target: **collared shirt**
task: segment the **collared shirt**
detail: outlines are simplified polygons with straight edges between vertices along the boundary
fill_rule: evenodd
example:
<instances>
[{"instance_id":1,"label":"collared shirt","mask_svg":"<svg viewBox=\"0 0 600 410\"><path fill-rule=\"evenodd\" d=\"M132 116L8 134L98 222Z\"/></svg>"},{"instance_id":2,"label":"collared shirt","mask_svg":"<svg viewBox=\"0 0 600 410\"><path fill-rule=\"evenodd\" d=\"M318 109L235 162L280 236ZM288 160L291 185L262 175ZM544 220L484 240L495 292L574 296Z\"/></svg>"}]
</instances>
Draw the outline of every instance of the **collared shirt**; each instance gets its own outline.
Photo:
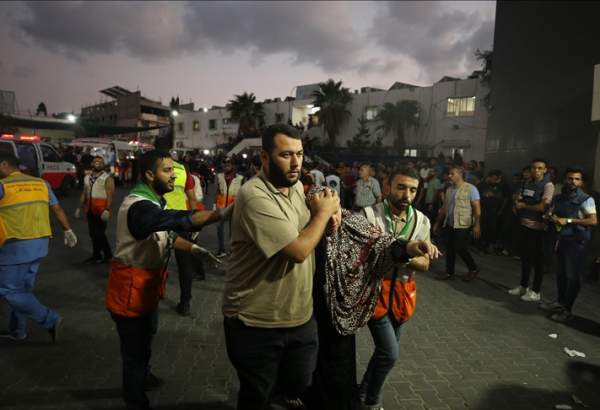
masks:
<instances>
[{"instance_id":1,"label":"collared shirt","mask_svg":"<svg viewBox=\"0 0 600 410\"><path fill-rule=\"evenodd\" d=\"M239 319L249 326L265 328L282 328L300 326L312 318L312 284L315 265L313 252L301 263L295 263L281 253L282 249L295 240L310 221L310 213L306 203L302 184L298 182L285 194L275 188L261 172L258 177L250 180L241 188L236 199L231 224L231 254L227 261L223 302L223 312L225 316Z\"/></svg>"},{"instance_id":2,"label":"collared shirt","mask_svg":"<svg viewBox=\"0 0 600 410\"><path fill-rule=\"evenodd\" d=\"M49 238L38 238L36 239L23 240L9 239L0 249L0 265L15 265L33 262L48 255L48 250ZM46 182L48 188L49 200L49 206L54 206L59 203L49 184ZM0 182L0 199L4 197L5 192L2 184Z\"/></svg>"},{"instance_id":3,"label":"collared shirt","mask_svg":"<svg viewBox=\"0 0 600 410\"><path fill-rule=\"evenodd\" d=\"M376 202L378 197L381 196L381 191L379 183L375 178L369 177L367 181L363 180L362 178L357 181L355 191L356 196L355 201L355 206L361 208L374 205Z\"/></svg>"}]
</instances>

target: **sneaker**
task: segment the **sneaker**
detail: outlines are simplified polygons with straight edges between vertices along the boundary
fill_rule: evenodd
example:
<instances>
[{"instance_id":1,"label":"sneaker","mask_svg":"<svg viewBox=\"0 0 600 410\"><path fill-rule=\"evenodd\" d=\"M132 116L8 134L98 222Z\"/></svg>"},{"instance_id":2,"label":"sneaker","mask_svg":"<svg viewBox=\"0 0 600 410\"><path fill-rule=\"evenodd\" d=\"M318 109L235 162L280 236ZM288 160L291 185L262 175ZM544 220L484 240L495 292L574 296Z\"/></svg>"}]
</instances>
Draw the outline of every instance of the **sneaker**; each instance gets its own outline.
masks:
<instances>
[{"instance_id":1,"label":"sneaker","mask_svg":"<svg viewBox=\"0 0 600 410\"><path fill-rule=\"evenodd\" d=\"M511 295L516 296L520 296L525 294L529 291L521 286L518 286L518 287L511 289L507 292Z\"/></svg>"},{"instance_id":2,"label":"sneaker","mask_svg":"<svg viewBox=\"0 0 600 410\"><path fill-rule=\"evenodd\" d=\"M216 255L217 258L222 258L228 255L227 254L227 253L223 251L219 251Z\"/></svg>"},{"instance_id":3,"label":"sneaker","mask_svg":"<svg viewBox=\"0 0 600 410\"><path fill-rule=\"evenodd\" d=\"M185 303L181 302L177 305L176 309L177 313L181 316L186 317L190 316L190 305L189 303Z\"/></svg>"},{"instance_id":4,"label":"sneaker","mask_svg":"<svg viewBox=\"0 0 600 410\"><path fill-rule=\"evenodd\" d=\"M529 290L529 291L522 296L521 295L521 300L528 302L535 302L540 301L541 297L541 295L539 292L535 292L531 290Z\"/></svg>"},{"instance_id":5,"label":"sneaker","mask_svg":"<svg viewBox=\"0 0 600 410\"><path fill-rule=\"evenodd\" d=\"M479 269L477 269L473 271L469 271L464 277L463 275L463 281L468 282L469 282L475 279L479 273Z\"/></svg>"},{"instance_id":6,"label":"sneaker","mask_svg":"<svg viewBox=\"0 0 600 410\"><path fill-rule=\"evenodd\" d=\"M164 380L156 376L152 373L148 373L144 381L144 390L147 391L151 391L156 390L160 388L165 384Z\"/></svg>"},{"instance_id":7,"label":"sneaker","mask_svg":"<svg viewBox=\"0 0 600 410\"><path fill-rule=\"evenodd\" d=\"M561 323L565 323L569 321L573 318L572 314L566 309L561 310L563 311L553 314L551 317L552 320Z\"/></svg>"},{"instance_id":8,"label":"sneaker","mask_svg":"<svg viewBox=\"0 0 600 410\"><path fill-rule=\"evenodd\" d=\"M540 309L547 312L552 312L556 313L560 312L564 310L564 306L561 304L556 300L548 302L541 302L539 306Z\"/></svg>"},{"instance_id":9,"label":"sneaker","mask_svg":"<svg viewBox=\"0 0 600 410\"><path fill-rule=\"evenodd\" d=\"M20 336L14 334L14 333L7 332L3 332L1 333L0 334L0 339L7 339L12 341L19 342L24 341L27 337L26 335Z\"/></svg>"}]
</instances>

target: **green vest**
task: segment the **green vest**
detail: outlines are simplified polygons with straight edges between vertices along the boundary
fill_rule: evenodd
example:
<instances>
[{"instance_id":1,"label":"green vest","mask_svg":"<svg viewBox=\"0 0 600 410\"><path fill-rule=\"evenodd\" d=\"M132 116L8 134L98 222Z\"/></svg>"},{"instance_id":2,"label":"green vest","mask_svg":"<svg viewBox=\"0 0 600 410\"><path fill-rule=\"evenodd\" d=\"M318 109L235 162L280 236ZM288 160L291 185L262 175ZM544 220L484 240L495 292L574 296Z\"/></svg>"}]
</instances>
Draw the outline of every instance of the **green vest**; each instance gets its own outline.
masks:
<instances>
[{"instance_id":1,"label":"green vest","mask_svg":"<svg viewBox=\"0 0 600 410\"><path fill-rule=\"evenodd\" d=\"M185 191L185 187L187 175L185 168L183 165L173 160L174 169L176 177L174 185L174 190L164 195L167 205L167 209L178 210L188 210L187 199Z\"/></svg>"}]
</instances>

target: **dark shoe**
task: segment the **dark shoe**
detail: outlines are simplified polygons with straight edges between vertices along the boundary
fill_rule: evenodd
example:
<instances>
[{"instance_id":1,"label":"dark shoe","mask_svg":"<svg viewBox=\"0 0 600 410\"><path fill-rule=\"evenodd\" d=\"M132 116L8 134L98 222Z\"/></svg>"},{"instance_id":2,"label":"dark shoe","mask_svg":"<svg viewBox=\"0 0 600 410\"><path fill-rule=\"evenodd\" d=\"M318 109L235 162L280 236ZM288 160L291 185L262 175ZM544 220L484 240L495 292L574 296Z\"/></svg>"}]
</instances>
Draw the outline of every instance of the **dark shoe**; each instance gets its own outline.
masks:
<instances>
[{"instance_id":1,"label":"dark shoe","mask_svg":"<svg viewBox=\"0 0 600 410\"><path fill-rule=\"evenodd\" d=\"M185 317L191 316L190 315L190 305L189 303L185 303L181 302L177 305L176 309L177 313L182 316Z\"/></svg>"},{"instance_id":2,"label":"dark shoe","mask_svg":"<svg viewBox=\"0 0 600 410\"><path fill-rule=\"evenodd\" d=\"M48 331L51 337L51 340L53 344L57 343L57 342L59 338L59 330L62 325L63 319L64 318L59 318L55 325L50 329Z\"/></svg>"},{"instance_id":3,"label":"dark shoe","mask_svg":"<svg viewBox=\"0 0 600 410\"><path fill-rule=\"evenodd\" d=\"M475 279L479 273L479 270L477 269L478 270L470 271L462 278L464 282L469 282Z\"/></svg>"},{"instance_id":4,"label":"dark shoe","mask_svg":"<svg viewBox=\"0 0 600 410\"><path fill-rule=\"evenodd\" d=\"M144 383L144 390L147 391L153 391L159 389L165 384L164 380L156 376L152 373L149 373L146 377Z\"/></svg>"},{"instance_id":5,"label":"dark shoe","mask_svg":"<svg viewBox=\"0 0 600 410\"><path fill-rule=\"evenodd\" d=\"M93 256L83 261L82 264L88 265L101 263L102 259L101 257L99 257Z\"/></svg>"},{"instance_id":6,"label":"dark shoe","mask_svg":"<svg viewBox=\"0 0 600 410\"><path fill-rule=\"evenodd\" d=\"M553 314L551 317L552 320L561 323L565 323L570 321L573 317L571 313L567 310L565 309L561 311L561 312Z\"/></svg>"},{"instance_id":7,"label":"dark shoe","mask_svg":"<svg viewBox=\"0 0 600 410\"><path fill-rule=\"evenodd\" d=\"M565 309L563 305L561 304L556 300L549 302L542 302L539 304L539 308L544 311L546 312L559 313L563 311Z\"/></svg>"},{"instance_id":8,"label":"dark shoe","mask_svg":"<svg viewBox=\"0 0 600 410\"><path fill-rule=\"evenodd\" d=\"M94 263L99 264L110 263L112 260L113 256L111 255L112 256L104 257L99 259Z\"/></svg>"},{"instance_id":9,"label":"dark shoe","mask_svg":"<svg viewBox=\"0 0 600 410\"><path fill-rule=\"evenodd\" d=\"M454 275L451 275L447 273L439 273L441 274L437 274L435 277L436 280L454 280Z\"/></svg>"}]
</instances>

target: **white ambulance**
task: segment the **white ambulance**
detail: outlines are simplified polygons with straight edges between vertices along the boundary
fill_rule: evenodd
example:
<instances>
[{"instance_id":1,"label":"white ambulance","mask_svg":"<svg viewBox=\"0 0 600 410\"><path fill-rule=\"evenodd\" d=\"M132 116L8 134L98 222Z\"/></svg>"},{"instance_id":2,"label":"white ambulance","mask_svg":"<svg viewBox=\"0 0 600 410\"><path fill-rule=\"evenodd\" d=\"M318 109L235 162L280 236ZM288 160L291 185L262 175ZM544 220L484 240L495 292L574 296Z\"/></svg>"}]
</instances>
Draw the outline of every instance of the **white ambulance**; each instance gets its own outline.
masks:
<instances>
[{"instance_id":1,"label":"white ambulance","mask_svg":"<svg viewBox=\"0 0 600 410\"><path fill-rule=\"evenodd\" d=\"M40 141L38 136L25 136L27 135L16 136L12 134L2 134L0 137L0 152L6 152L14 154L18 158L20 169L25 173L42 178L48 182L52 189L61 193L65 194L75 186L77 178L76 168L74 164L62 160L59 154L52 145Z\"/></svg>"}]
</instances>

